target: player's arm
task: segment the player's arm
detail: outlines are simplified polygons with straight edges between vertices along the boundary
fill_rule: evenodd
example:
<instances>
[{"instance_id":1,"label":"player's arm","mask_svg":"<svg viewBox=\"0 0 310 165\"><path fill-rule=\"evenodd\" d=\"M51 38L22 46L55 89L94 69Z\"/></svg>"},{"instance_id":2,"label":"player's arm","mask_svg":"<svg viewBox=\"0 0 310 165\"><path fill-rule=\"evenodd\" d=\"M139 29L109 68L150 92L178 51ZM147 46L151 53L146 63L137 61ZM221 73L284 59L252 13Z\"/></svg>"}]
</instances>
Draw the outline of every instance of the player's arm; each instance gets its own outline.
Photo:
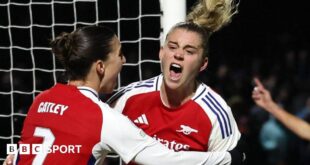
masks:
<instances>
[{"instance_id":1,"label":"player's arm","mask_svg":"<svg viewBox=\"0 0 310 165\"><path fill-rule=\"evenodd\" d=\"M219 165L217 164L225 165L229 165L231 161L231 157L229 153L227 152L194 152L189 151L185 152L185 151L176 152L168 149L160 143L156 141L152 144L154 145L149 145L143 149L138 153L136 155L133 159L133 161L139 164L154 164L169 165L173 164L184 165L199 165L206 164Z\"/></svg>"},{"instance_id":2,"label":"player's arm","mask_svg":"<svg viewBox=\"0 0 310 165\"><path fill-rule=\"evenodd\" d=\"M270 93L257 78L254 79L256 86L252 93L252 97L255 103L262 108L270 113L276 118L280 121L288 128L295 133L300 137L306 140L310 140L310 124L295 116L289 113L285 110L275 103L271 97Z\"/></svg>"},{"instance_id":3,"label":"player's arm","mask_svg":"<svg viewBox=\"0 0 310 165\"><path fill-rule=\"evenodd\" d=\"M106 145L114 151L119 154L122 159L127 163L133 161L143 164L159 164L163 165L168 164L188 165L193 164L193 165L200 164L231 164L232 157L231 157L230 153L225 151L221 152L175 152L167 148L163 145L154 139L147 135L140 129L135 126L128 118L122 115L116 111L109 109L104 111L103 126L101 136L102 145Z\"/></svg>"},{"instance_id":4,"label":"player's arm","mask_svg":"<svg viewBox=\"0 0 310 165\"><path fill-rule=\"evenodd\" d=\"M227 104L219 95L213 94L208 94L210 103L211 104L213 109L218 110L213 117L212 128L211 134L209 139L208 150L209 151L229 151L231 154L234 159L235 157L236 162L241 161L237 159L244 159L243 155L240 156L240 153L245 153L244 141L242 141L241 134L239 130L231 109ZM206 108L210 108L210 105L209 107L204 107Z\"/></svg>"},{"instance_id":5,"label":"player's arm","mask_svg":"<svg viewBox=\"0 0 310 165\"><path fill-rule=\"evenodd\" d=\"M201 152L185 151L175 152L166 148L158 142L160 145L155 145L151 147L147 147L139 153L137 155L133 160L134 161L141 164L164 164L162 165L169 164L181 164L188 165L192 164L211 165L241 165L245 164L245 154L236 149L236 148L231 151L227 152Z\"/></svg>"}]
</instances>

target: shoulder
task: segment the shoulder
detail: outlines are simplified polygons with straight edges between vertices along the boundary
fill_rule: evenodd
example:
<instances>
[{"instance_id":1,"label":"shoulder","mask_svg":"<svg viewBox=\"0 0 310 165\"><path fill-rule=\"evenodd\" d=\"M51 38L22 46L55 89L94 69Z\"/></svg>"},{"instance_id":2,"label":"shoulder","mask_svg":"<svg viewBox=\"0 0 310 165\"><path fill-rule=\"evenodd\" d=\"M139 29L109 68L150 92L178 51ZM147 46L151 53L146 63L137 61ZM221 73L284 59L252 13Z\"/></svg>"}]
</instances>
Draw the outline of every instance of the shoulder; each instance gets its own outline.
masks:
<instances>
[{"instance_id":1,"label":"shoulder","mask_svg":"<svg viewBox=\"0 0 310 165\"><path fill-rule=\"evenodd\" d=\"M213 90L208 86L204 84L200 84L200 95L195 98L195 102L200 105L209 118L211 122L213 127L219 129L213 129L214 134L212 135L211 139L216 139L217 137L221 137L221 139L226 139L226 137L230 137L234 138L236 136L238 140L240 132L239 134L238 128L235 122L231 109L224 99L216 92ZM233 134L235 136L230 136Z\"/></svg>"},{"instance_id":2,"label":"shoulder","mask_svg":"<svg viewBox=\"0 0 310 165\"><path fill-rule=\"evenodd\" d=\"M75 95L73 94L78 90L74 89L68 87L70 86L58 83L48 89L45 90L39 93L35 98L32 104L33 105L39 104L40 102L50 100L57 100L60 95L66 97L64 96L71 95L69 96ZM74 92L73 91L73 90L77 90ZM69 101L71 100L67 100L65 101Z\"/></svg>"},{"instance_id":3,"label":"shoulder","mask_svg":"<svg viewBox=\"0 0 310 165\"><path fill-rule=\"evenodd\" d=\"M132 96L140 94L145 93L156 91L160 90L159 89L160 84L162 80L162 76L161 75L145 80L132 83L122 88L107 100L108 105L113 103L122 97L126 97L128 98Z\"/></svg>"},{"instance_id":4,"label":"shoulder","mask_svg":"<svg viewBox=\"0 0 310 165\"><path fill-rule=\"evenodd\" d=\"M224 99L217 93L208 86L204 84L201 84L197 90L196 93L196 97L195 95L194 101L200 106L210 119L211 121L211 123L213 123L217 121L221 121L225 119L225 120L230 118L231 110Z\"/></svg>"},{"instance_id":5,"label":"shoulder","mask_svg":"<svg viewBox=\"0 0 310 165\"><path fill-rule=\"evenodd\" d=\"M221 96L210 87L207 85L203 83L201 83L198 88L195 95L193 100L197 102L197 103L201 105L205 105L209 107L209 105L218 106L224 109L225 109L227 108L224 108L228 106L225 100L224 100L222 96Z\"/></svg>"},{"instance_id":6,"label":"shoulder","mask_svg":"<svg viewBox=\"0 0 310 165\"><path fill-rule=\"evenodd\" d=\"M97 95L93 92L89 90L84 90L80 89L80 93L86 97L89 102L89 104L93 104L91 105L96 106L102 110L109 109L111 109L109 105L99 99L98 95Z\"/></svg>"}]
</instances>

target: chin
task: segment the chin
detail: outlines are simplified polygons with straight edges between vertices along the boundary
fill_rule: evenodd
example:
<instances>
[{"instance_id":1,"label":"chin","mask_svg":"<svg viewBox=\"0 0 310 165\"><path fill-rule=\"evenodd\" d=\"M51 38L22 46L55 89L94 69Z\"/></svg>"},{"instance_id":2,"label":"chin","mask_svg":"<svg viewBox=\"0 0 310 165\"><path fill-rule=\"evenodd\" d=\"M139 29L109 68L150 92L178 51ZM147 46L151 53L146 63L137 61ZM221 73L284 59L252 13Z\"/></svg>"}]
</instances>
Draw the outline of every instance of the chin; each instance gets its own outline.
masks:
<instances>
[{"instance_id":1,"label":"chin","mask_svg":"<svg viewBox=\"0 0 310 165\"><path fill-rule=\"evenodd\" d=\"M180 81L175 81L169 79L169 77L166 81L165 79L165 86L172 90L178 89L180 86Z\"/></svg>"}]
</instances>

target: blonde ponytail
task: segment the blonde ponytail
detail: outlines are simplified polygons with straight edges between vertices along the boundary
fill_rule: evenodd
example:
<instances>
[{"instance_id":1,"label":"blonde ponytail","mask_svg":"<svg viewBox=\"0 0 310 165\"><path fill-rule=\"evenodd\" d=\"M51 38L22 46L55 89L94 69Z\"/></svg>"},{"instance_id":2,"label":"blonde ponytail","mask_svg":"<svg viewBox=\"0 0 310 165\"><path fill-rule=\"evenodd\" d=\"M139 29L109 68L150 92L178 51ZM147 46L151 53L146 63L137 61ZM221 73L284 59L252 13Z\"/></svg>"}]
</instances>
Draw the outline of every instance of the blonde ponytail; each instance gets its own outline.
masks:
<instances>
[{"instance_id":1,"label":"blonde ponytail","mask_svg":"<svg viewBox=\"0 0 310 165\"><path fill-rule=\"evenodd\" d=\"M234 0L199 0L199 3L195 5L192 9L192 11L188 14L187 19L188 22L192 22L202 27L206 28L209 32L214 32L218 30L231 21L231 18L235 13L236 15L237 11L238 3L235 3Z\"/></svg>"}]
</instances>

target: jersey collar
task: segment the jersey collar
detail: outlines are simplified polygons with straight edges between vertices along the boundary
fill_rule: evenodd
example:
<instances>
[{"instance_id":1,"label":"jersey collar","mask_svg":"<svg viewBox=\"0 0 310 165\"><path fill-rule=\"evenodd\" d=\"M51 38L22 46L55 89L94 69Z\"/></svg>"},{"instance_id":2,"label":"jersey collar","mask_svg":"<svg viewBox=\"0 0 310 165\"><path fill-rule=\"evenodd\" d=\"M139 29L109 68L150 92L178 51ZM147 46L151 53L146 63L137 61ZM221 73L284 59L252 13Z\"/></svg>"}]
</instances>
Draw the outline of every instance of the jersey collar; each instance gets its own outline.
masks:
<instances>
[{"instance_id":1,"label":"jersey collar","mask_svg":"<svg viewBox=\"0 0 310 165\"><path fill-rule=\"evenodd\" d=\"M98 92L93 89L89 87L84 86L80 86L76 88L78 88L78 90L80 90L82 92L89 92L90 93L99 99L99 97Z\"/></svg>"}]
</instances>

